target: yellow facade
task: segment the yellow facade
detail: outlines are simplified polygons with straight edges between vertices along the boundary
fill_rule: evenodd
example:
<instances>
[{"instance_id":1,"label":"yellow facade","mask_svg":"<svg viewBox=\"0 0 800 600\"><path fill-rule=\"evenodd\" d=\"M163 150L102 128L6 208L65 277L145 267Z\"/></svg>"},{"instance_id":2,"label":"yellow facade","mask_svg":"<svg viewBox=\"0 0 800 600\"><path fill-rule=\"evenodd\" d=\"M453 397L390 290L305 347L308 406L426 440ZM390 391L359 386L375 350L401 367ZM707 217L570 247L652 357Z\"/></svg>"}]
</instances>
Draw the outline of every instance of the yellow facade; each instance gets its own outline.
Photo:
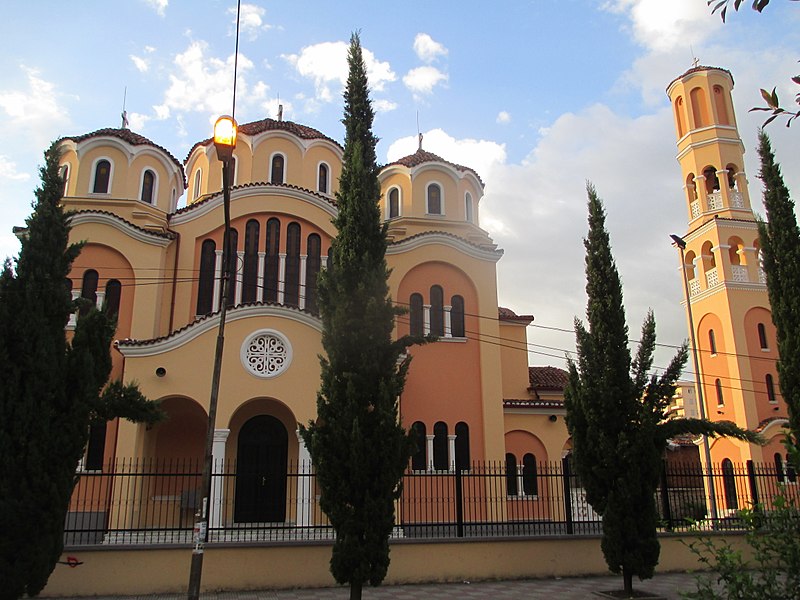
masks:
<instances>
[{"instance_id":1,"label":"yellow facade","mask_svg":"<svg viewBox=\"0 0 800 600\"><path fill-rule=\"evenodd\" d=\"M727 440L711 441L711 455L713 463L753 461L771 462L782 453L781 437L788 412L778 387L776 341L763 271L760 266L758 232L751 204L743 158L744 150L737 128L731 94L734 83L729 71L712 67L695 67L671 82L667 90L672 105L677 135L678 158L684 183L684 202L687 211L688 231L683 237L686 243L684 268L689 290L689 303L698 353L701 389L705 413L709 419L732 421L743 427L761 432L769 442L764 447Z\"/></svg>"}]
</instances>

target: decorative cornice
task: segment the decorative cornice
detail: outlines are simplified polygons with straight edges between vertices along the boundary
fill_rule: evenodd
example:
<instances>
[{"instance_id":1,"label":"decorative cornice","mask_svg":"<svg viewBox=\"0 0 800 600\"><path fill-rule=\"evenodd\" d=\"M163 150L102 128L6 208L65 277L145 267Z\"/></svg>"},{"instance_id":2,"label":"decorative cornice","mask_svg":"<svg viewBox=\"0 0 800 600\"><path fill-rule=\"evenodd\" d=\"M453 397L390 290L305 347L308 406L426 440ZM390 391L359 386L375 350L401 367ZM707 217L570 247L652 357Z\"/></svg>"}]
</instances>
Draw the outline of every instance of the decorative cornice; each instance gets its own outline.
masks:
<instances>
[{"instance_id":1,"label":"decorative cornice","mask_svg":"<svg viewBox=\"0 0 800 600\"><path fill-rule=\"evenodd\" d=\"M474 258L497 263L503 255L503 250L495 247L489 248L476 245L462 238L450 233L439 231L429 231L420 233L398 241L391 242L387 248L386 255L399 254L430 245L444 245L455 249Z\"/></svg>"},{"instance_id":2,"label":"decorative cornice","mask_svg":"<svg viewBox=\"0 0 800 600\"><path fill-rule=\"evenodd\" d=\"M147 340L135 340L129 339L116 341L115 344L124 357L142 357L158 355L177 349L191 342L202 334L215 329L219 327L219 312L203 317L164 337ZM322 333L322 324L319 318L297 308L280 305L259 303L254 303L232 308L227 314L226 323L233 322L244 319L264 317L271 317L282 318L295 321L308 326Z\"/></svg>"},{"instance_id":3,"label":"decorative cornice","mask_svg":"<svg viewBox=\"0 0 800 600\"><path fill-rule=\"evenodd\" d=\"M83 210L71 213L68 217L68 222L73 227L83 224L98 224L110 226L138 241L161 247L166 247L171 243L175 236L169 232L157 232L144 229L128 221L113 213L102 211Z\"/></svg>"}]
</instances>

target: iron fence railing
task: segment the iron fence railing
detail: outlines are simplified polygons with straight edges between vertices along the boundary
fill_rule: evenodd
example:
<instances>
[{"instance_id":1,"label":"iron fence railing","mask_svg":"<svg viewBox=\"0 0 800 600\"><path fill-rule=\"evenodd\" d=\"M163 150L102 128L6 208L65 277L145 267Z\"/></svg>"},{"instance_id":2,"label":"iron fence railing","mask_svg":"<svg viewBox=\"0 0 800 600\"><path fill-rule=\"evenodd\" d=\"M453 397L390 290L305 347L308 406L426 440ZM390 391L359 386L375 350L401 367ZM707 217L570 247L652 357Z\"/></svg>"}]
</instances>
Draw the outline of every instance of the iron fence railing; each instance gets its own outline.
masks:
<instances>
[{"instance_id":1,"label":"iron fence railing","mask_svg":"<svg viewBox=\"0 0 800 600\"><path fill-rule=\"evenodd\" d=\"M530 464L509 470L503 463L477 463L465 470L406 472L402 492L396 503L396 525L392 534L395 538L433 538L600 534L603 522L587 502L586 495L566 458L563 462ZM193 530L201 499L201 464L194 460L118 460L97 471L80 472L65 525L65 545L103 544L190 544L193 540ZM209 511L209 542L243 542L327 540L333 538L333 530L320 505L314 474L309 464L288 462L241 467L230 461L214 465ZM744 527L737 514L740 509L760 503L768 511L778 490L797 500L798 490L795 472L771 465L748 463L735 466L728 462L704 470L699 465L665 464L655 498L664 532L697 529L739 529ZM715 498L716 516L711 514L711 494Z\"/></svg>"}]
</instances>

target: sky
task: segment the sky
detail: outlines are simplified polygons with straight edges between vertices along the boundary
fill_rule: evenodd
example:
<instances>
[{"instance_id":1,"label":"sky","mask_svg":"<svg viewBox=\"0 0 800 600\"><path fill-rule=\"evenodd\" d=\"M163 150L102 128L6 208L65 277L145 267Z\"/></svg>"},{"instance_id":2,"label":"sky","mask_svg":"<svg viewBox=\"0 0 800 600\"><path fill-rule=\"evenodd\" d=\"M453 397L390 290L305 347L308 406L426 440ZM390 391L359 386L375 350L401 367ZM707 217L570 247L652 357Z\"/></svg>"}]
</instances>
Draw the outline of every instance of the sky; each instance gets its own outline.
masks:
<instances>
[{"instance_id":1,"label":"sky","mask_svg":"<svg viewBox=\"0 0 800 600\"><path fill-rule=\"evenodd\" d=\"M489 4L472 0L390 3L363 0L279 2L260 0L242 3L235 115L239 124L276 116L278 103L284 106L284 118L310 126L343 143L342 92L346 77L346 46L352 32L359 30L368 70L380 162L388 162L416 151L418 130L424 135L424 149L477 170L486 185L479 220L505 254L498 265L499 304L536 318L528 330L529 364L564 366L566 353L574 350L573 318L585 316L584 239L586 232L586 181L592 181L604 201L613 250L622 280L631 339L637 339L647 309L655 311L659 338L655 367L664 367L687 335L677 252L670 244L669 234L688 231L673 119L665 90L670 81L692 67L692 62L730 69L735 80L734 101L754 208L763 214L756 148L757 129L765 117L747 109L762 104L759 89L777 87L778 96L789 106L798 88L789 79L800 71L800 3L773 0L760 15L746 3L724 23L702 0L508 0ZM183 160L194 142L210 137L215 117L232 112L236 0L138 0L62 2L39 0L9 3L0 30L0 257L17 255L20 246L10 230L28 217L44 149L55 139L120 125L124 105L131 128ZM777 121L768 128L789 189L800 190L800 121L789 130Z\"/></svg>"}]
</instances>

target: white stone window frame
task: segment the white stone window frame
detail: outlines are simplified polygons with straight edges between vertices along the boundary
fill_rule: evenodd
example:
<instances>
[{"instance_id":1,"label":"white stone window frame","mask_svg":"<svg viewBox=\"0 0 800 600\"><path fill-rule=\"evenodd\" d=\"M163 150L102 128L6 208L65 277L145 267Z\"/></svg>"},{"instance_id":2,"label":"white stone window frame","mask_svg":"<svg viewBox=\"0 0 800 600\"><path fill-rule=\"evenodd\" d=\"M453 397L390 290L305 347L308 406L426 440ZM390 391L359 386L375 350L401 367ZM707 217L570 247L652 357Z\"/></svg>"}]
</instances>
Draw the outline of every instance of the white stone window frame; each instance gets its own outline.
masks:
<instances>
[{"instance_id":1,"label":"white stone window frame","mask_svg":"<svg viewBox=\"0 0 800 600\"><path fill-rule=\"evenodd\" d=\"M159 176L157 171L151 167L147 166L142 169L140 180L139 192L137 197L138 201L151 206L157 206ZM151 202L146 202L142 199L142 195L144 187L144 178L147 171L150 171L154 176Z\"/></svg>"},{"instance_id":2,"label":"white stone window frame","mask_svg":"<svg viewBox=\"0 0 800 600\"><path fill-rule=\"evenodd\" d=\"M385 197L386 198L385 205L385 220L388 220L401 217L403 215L402 206L402 190L400 186L394 185L387 190ZM397 190L398 196L398 212L396 216L392 217L390 207L390 195L393 190Z\"/></svg>"},{"instance_id":3,"label":"white stone window frame","mask_svg":"<svg viewBox=\"0 0 800 600\"><path fill-rule=\"evenodd\" d=\"M465 212L465 221L469 223L475 223L474 212L475 207L473 201L471 193L467 191L464 196Z\"/></svg>"},{"instance_id":4,"label":"white stone window frame","mask_svg":"<svg viewBox=\"0 0 800 600\"><path fill-rule=\"evenodd\" d=\"M280 151L276 151L270 154L268 165L268 169L269 183L278 184L285 184L287 180L288 161L285 153ZM273 181L273 161L276 156L282 157L283 161L283 166L282 181Z\"/></svg>"},{"instance_id":5,"label":"white stone window frame","mask_svg":"<svg viewBox=\"0 0 800 600\"><path fill-rule=\"evenodd\" d=\"M106 196L110 195L113 188L114 162L110 156L99 156L93 161L91 169L91 176L89 184L89 189L88 191L90 195L99 196ZM104 160L109 162L109 171L108 186L106 192L94 192L98 163Z\"/></svg>"},{"instance_id":6,"label":"white stone window frame","mask_svg":"<svg viewBox=\"0 0 800 600\"><path fill-rule=\"evenodd\" d=\"M441 181L433 180L425 184L425 193L426 215L431 216L445 216L446 213L445 208L445 188ZM429 204L429 190L432 185L438 185L440 192L440 212L431 214Z\"/></svg>"},{"instance_id":7,"label":"white stone window frame","mask_svg":"<svg viewBox=\"0 0 800 600\"><path fill-rule=\"evenodd\" d=\"M260 329L250 334L244 341L240 350L240 358L243 366L249 374L260 379L270 379L279 376L287 371L293 359L293 349L288 337L279 331L272 329ZM283 364L272 372L261 372L254 369L251 364L248 353L252 343L259 337L269 337L276 338L283 346L285 353Z\"/></svg>"},{"instance_id":8,"label":"white stone window frame","mask_svg":"<svg viewBox=\"0 0 800 600\"><path fill-rule=\"evenodd\" d=\"M202 168L198 167L194 174L193 180L193 184L192 199L197 200L200 196L200 190L202 183Z\"/></svg>"},{"instance_id":9,"label":"white stone window frame","mask_svg":"<svg viewBox=\"0 0 800 600\"><path fill-rule=\"evenodd\" d=\"M324 195L329 196L333 196L332 189L332 175L331 177L332 170L330 164L326 161L320 161L317 163L316 176L316 184L317 192ZM326 169L326 191L319 190L319 177L320 169L323 165ZM284 156L284 179L285 177L285 160L286 160Z\"/></svg>"}]
</instances>

